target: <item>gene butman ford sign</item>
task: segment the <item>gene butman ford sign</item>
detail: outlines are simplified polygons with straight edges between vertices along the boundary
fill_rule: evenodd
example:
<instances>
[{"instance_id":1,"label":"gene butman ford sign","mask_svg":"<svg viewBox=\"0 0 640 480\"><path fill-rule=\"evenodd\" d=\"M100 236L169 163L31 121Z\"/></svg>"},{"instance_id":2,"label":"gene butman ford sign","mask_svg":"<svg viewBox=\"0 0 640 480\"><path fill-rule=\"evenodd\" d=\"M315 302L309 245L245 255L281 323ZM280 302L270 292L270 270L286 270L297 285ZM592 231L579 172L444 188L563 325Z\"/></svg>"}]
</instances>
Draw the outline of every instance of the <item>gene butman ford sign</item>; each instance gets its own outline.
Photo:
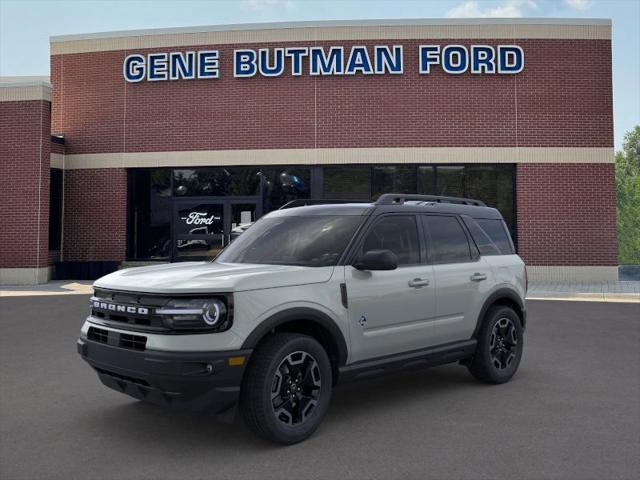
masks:
<instances>
[{"instance_id":1,"label":"gene butman ford sign","mask_svg":"<svg viewBox=\"0 0 640 480\"><path fill-rule=\"evenodd\" d=\"M279 77L289 71L293 77L307 75L315 76L370 75L403 74L404 53L402 45L368 47L362 46L301 47L246 49L233 50L233 77L240 78L259 76L268 77ZM455 75L466 73L477 74L516 74L524 70L524 53L521 47L514 45L473 45L468 47L459 45L420 45L417 50L419 74L430 74L434 68L441 68L445 73ZM220 78L220 55L218 50L195 51L139 54L128 55L123 62L123 77L129 82L205 79Z\"/></svg>"}]
</instances>

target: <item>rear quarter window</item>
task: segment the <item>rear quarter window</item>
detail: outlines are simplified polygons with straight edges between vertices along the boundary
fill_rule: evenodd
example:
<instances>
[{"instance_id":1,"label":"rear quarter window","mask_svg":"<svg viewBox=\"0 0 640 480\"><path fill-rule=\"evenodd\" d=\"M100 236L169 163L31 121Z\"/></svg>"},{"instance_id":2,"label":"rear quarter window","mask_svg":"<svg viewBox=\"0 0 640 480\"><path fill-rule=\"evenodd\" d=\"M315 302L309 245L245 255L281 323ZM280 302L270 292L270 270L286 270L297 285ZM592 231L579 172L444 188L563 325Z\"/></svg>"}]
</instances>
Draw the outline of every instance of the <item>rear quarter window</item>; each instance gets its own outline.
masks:
<instances>
[{"instance_id":1,"label":"rear quarter window","mask_svg":"<svg viewBox=\"0 0 640 480\"><path fill-rule=\"evenodd\" d=\"M501 251L495 243L483 229L478 224L475 220L467 216L463 216L463 220L469 231L481 255L485 256L490 255L502 255Z\"/></svg>"},{"instance_id":2,"label":"rear quarter window","mask_svg":"<svg viewBox=\"0 0 640 480\"><path fill-rule=\"evenodd\" d=\"M500 254L507 255L514 254L515 252L514 246L504 221L500 219L474 219L477 224L498 249Z\"/></svg>"}]
</instances>

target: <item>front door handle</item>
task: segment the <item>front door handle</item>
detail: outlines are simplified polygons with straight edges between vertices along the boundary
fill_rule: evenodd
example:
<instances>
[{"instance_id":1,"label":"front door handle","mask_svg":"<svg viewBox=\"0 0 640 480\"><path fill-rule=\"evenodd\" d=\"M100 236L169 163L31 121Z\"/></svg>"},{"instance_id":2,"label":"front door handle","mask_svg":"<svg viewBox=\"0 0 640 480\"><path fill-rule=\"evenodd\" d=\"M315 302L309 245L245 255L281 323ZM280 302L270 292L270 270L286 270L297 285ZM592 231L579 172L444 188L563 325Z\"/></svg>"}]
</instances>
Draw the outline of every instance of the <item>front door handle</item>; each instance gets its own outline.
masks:
<instances>
[{"instance_id":1,"label":"front door handle","mask_svg":"<svg viewBox=\"0 0 640 480\"><path fill-rule=\"evenodd\" d=\"M409 280L408 285L413 288L419 288L424 286L428 286L431 282L427 279L416 278L410 281Z\"/></svg>"},{"instance_id":2,"label":"front door handle","mask_svg":"<svg viewBox=\"0 0 640 480\"><path fill-rule=\"evenodd\" d=\"M487 275L486 274L478 273L477 272L470 276L471 281L475 281L477 282L482 281L487 279Z\"/></svg>"}]
</instances>

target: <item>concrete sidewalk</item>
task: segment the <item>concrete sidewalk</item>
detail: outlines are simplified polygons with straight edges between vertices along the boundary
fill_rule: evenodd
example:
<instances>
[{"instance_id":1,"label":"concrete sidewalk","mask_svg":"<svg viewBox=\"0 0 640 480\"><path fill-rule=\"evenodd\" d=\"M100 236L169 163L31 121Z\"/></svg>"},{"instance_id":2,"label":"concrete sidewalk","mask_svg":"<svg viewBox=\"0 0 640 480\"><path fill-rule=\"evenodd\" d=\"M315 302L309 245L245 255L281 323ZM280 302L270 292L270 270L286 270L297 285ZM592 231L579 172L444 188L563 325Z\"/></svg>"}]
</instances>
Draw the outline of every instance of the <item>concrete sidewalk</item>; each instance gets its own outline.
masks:
<instances>
[{"instance_id":1,"label":"concrete sidewalk","mask_svg":"<svg viewBox=\"0 0 640 480\"><path fill-rule=\"evenodd\" d=\"M640 281L619 281L615 282L595 282L561 283L533 282L529 284L527 299L548 300L584 301L640 303Z\"/></svg>"},{"instance_id":2,"label":"concrete sidewalk","mask_svg":"<svg viewBox=\"0 0 640 480\"><path fill-rule=\"evenodd\" d=\"M35 285L5 286L0 286L0 297L33 296L66 295L93 294L92 281L88 280L75 281L69 280L59 280L57 281L51 281L45 284Z\"/></svg>"},{"instance_id":3,"label":"concrete sidewalk","mask_svg":"<svg viewBox=\"0 0 640 480\"><path fill-rule=\"evenodd\" d=\"M590 301L607 302L640 303L640 281L620 281L616 282L562 283L533 282L529 284L527 299L536 300ZM46 284L31 286L6 286L0 287L0 297L35 296L93 294L92 281L52 281Z\"/></svg>"}]
</instances>

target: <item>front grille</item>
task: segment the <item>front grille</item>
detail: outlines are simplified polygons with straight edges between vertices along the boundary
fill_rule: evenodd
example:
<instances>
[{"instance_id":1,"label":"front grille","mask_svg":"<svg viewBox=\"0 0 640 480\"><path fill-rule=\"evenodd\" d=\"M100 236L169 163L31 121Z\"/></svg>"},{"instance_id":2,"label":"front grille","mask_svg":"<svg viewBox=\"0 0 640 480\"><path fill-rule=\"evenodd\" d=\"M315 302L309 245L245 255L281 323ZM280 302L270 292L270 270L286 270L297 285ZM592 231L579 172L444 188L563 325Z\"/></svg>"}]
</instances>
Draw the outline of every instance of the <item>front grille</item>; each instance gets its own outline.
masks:
<instances>
[{"instance_id":1,"label":"front grille","mask_svg":"<svg viewBox=\"0 0 640 480\"><path fill-rule=\"evenodd\" d=\"M154 331L167 331L168 329L164 324L162 317L155 315L155 310L163 306L168 302L170 298L142 294L115 292L104 290L96 289L94 297L90 299L91 311L91 316L118 328Z\"/></svg>"},{"instance_id":2,"label":"front grille","mask_svg":"<svg viewBox=\"0 0 640 480\"><path fill-rule=\"evenodd\" d=\"M137 335L125 334L94 327L90 327L88 331L87 337L89 340L104 344L107 344L131 350L144 351L146 348L147 337Z\"/></svg>"}]
</instances>

